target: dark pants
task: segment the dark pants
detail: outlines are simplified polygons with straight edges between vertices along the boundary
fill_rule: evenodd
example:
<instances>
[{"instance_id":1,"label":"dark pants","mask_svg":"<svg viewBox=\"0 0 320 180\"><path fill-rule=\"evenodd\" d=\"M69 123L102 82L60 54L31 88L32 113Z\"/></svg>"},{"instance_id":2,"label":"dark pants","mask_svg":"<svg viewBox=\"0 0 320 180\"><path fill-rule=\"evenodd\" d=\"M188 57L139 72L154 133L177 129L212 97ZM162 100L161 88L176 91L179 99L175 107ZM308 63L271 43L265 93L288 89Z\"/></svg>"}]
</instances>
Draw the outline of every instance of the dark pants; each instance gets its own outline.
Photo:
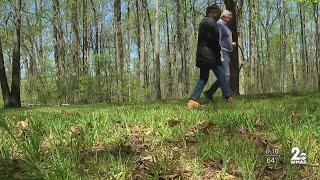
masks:
<instances>
[{"instance_id":1,"label":"dark pants","mask_svg":"<svg viewBox=\"0 0 320 180\"><path fill-rule=\"evenodd\" d=\"M231 90L228 81L227 81L223 66L222 64L217 64L219 65L215 65L212 70L217 78L223 94L223 97L226 98L232 95L231 92ZM203 90L207 82L208 81L210 68L206 67L200 67L200 78L197 83L193 93L190 97L190 99L192 99L196 101L198 101Z\"/></svg>"}]
</instances>

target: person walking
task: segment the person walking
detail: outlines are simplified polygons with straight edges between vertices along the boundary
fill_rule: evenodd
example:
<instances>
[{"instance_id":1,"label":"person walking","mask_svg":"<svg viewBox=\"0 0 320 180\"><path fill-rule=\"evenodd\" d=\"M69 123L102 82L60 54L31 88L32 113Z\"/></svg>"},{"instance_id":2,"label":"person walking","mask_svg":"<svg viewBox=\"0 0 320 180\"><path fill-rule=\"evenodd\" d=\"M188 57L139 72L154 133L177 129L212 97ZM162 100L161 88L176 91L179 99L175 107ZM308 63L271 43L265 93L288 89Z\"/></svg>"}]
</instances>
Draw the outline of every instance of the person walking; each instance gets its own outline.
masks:
<instances>
[{"instance_id":1,"label":"person walking","mask_svg":"<svg viewBox=\"0 0 320 180\"><path fill-rule=\"evenodd\" d=\"M236 43L232 41L232 33L228 26L228 25L232 19L232 14L233 13L228 10L224 10L221 14L220 18L217 22L217 24L219 32L219 41L221 48L221 52L223 61L223 66L226 78L229 84L230 76L230 63L232 55L233 47L236 46ZM216 80L212 86L208 90L204 92L204 95L208 101L212 101L213 96L216 91L220 87L219 80Z\"/></svg>"},{"instance_id":2,"label":"person walking","mask_svg":"<svg viewBox=\"0 0 320 180\"><path fill-rule=\"evenodd\" d=\"M230 87L225 75L221 57L221 49L219 41L219 32L216 21L220 18L221 12L220 7L214 4L206 8L206 15L203 19L199 25L198 40L196 56L196 65L200 70L200 78L197 83L193 93L190 97L186 107L191 108L198 108L202 106L198 101L203 90L208 80L210 70L212 70L217 78L223 93L223 98L228 102L232 101L232 96Z\"/></svg>"}]
</instances>

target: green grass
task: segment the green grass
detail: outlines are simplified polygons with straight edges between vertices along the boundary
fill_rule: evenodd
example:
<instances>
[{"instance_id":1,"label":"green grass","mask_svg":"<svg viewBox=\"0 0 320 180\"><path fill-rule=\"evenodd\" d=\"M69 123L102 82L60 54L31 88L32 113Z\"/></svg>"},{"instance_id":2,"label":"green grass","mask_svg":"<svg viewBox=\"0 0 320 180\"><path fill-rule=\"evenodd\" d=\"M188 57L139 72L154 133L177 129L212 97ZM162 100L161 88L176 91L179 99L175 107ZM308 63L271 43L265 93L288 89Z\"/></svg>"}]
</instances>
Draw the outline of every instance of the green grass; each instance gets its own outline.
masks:
<instances>
[{"instance_id":1,"label":"green grass","mask_svg":"<svg viewBox=\"0 0 320 180\"><path fill-rule=\"evenodd\" d=\"M165 100L158 102L85 105L77 105L58 107L43 107L0 110L0 179L173 179L211 179L258 179L267 176L272 179L315 179L320 178L320 110L320 94L315 93L301 95L277 94L236 97L234 104L226 104L217 96L214 103L206 104L202 109L190 110L186 108L186 100ZM295 146L299 147L302 152L307 154L308 165L291 165L289 160L292 156L291 149ZM279 151L277 162L268 164L266 152L267 148ZM28 120L28 125L23 128L20 123Z\"/></svg>"}]
</instances>

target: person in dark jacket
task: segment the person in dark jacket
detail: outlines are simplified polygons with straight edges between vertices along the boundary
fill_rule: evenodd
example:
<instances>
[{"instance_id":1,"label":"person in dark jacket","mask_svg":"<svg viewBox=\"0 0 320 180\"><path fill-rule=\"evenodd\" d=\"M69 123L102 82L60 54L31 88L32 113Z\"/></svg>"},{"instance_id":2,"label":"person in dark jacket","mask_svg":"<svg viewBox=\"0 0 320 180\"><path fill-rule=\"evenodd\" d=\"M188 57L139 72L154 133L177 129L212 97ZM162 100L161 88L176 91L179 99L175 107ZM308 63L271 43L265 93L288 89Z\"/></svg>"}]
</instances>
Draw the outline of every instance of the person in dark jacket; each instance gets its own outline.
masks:
<instances>
[{"instance_id":1,"label":"person in dark jacket","mask_svg":"<svg viewBox=\"0 0 320 180\"><path fill-rule=\"evenodd\" d=\"M229 65L231 61L233 47L236 46L236 42L232 42L232 33L228 26L232 19L232 12L228 11L229 10L224 10L221 15L219 20L217 21L217 25L219 32L220 39L220 43L223 60L224 60L223 65L227 80L229 83L230 75L230 69ZM216 80L212 86L206 91L204 91L204 94L207 100L208 101L212 101L213 96L220 86L218 80Z\"/></svg>"},{"instance_id":2,"label":"person in dark jacket","mask_svg":"<svg viewBox=\"0 0 320 180\"><path fill-rule=\"evenodd\" d=\"M196 56L196 65L200 70L200 78L197 83L193 93L190 97L187 104L188 108L197 108L202 106L198 101L203 90L208 80L210 70L212 70L217 78L219 82L220 87L221 87L224 99L228 102L232 101L232 96L230 87L228 82L226 78L221 59L221 49L219 41L219 33L218 28L216 22L220 17L221 11L220 7L214 4L206 8L206 15L201 22L199 26L198 39L197 49Z\"/></svg>"}]
</instances>

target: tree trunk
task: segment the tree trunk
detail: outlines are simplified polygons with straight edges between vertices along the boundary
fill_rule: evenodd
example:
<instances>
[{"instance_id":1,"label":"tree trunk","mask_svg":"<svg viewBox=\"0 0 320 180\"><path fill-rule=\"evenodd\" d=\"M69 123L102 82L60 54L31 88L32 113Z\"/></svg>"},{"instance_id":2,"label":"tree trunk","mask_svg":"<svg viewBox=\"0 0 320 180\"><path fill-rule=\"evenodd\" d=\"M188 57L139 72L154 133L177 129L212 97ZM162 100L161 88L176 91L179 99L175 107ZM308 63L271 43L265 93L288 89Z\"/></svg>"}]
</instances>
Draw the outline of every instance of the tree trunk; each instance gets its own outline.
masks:
<instances>
[{"instance_id":1,"label":"tree trunk","mask_svg":"<svg viewBox=\"0 0 320 180\"><path fill-rule=\"evenodd\" d=\"M238 95L239 93L239 72L240 72L238 48L234 48L232 55L232 59L230 65L230 85L233 92L233 94ZM225 6L226 4L226 9L227 9L233 13L233 19L229 27L231 27L230 28L232 32L232 36L233 42L237 42L238 44L238 38L237 21L237 17L236 15L242 12L237 12L236 5L238 3L242 4L241 3L234 0L224 0Z\"/></svg>"},{"instance_id":2,"label":"tree trunk","mask_svg":"<svg viewBox=\"0 0 320 180\"><path fill-rule=\"evenodd\" d=\"M10 104L11 107L21 107L20 88L20 77L21 79L20 70L20 38L21 18L21 12L20 14L21 8L21 0L15 0L14 22L14 30L13 37L14 41L13 48L13 54L12 73L12 80Z\"/></svg>"},{"instance_id":3,"label":"tree trunk","mask_svg":"<svg viewBox=\"0 0 320 180\"><path fill-rule=\"evenodd\" d=\"M139 73L140 89L141 87L143 97L145 98L146 94L146 86L145 88L146 82L146 68L145 49L145 12L146 12L142 5L142 2L138 0L136 0L137 13L138 23L139 34L138 37L139 55Z\"/></svg>"},{"instance_id":4,"label":"tree trunk","mask_svg":"<svg viewBox=\"0 0 320 180\"><path fill-rule=\"evenodd\" d=\"M285 34L286 28L285 19L284 15L286 14L286 4L284 0L283 2L283 6L279 8L280 26L280 90L282 93L286 92L286 76L285 78L286 70L286 33Z\"/></svg>"},{"instance_id":5,"label":"tree trunk","mask_svg":"<svg viewBox=\"0 0 320 180\"><path fill-rule=\"evenodd\" d=\"M127 34L127 62L126 60L127 66L128 84L128 100L130 103L132 98L131 81L131 49L131 25L127 24L127 30L126 28ZM127 20L130 20L131 6L131 1L128 1L127 8Z\"/></svg>"},{"instance_id":6,"label":"tree trunk","mask_svg":"<svg viewBox=\"0 0 320 180\"><path fill-rule=\"evenodd\" d=\"M290 41L290 51L291 63L292 77L293 87L293 91L297 91L298 89L297 71L297 50L295 38L295 32L294 30L295 28L293 24L293 20L294 19L290 18L290 24L289 22L290 29L290 33L291 37L289 43Z\"/></svg>"},{"instance_id":7,"label":"tree trunk","mask_svg":"<svg viewBox=\"0 0 320 180\"><path fill-rule=\"evenodd\" d=\"M240 64L239 70L239 93L240 95L244 95L245 93L245 84L244 69L240 67L244 67L243 66L244 61L243 42L244 37L243 32L243 11L243 0L239 0L240 1L237 1L237 9L236 12L238 13L233 16L236 17L237 21L237 27L239 36L237 44L238 52L239 52L240 49L240 53L238 53L239 62L239 66Z\"/></svg>"},{"instance_id":8,"label":"tree trunk","mask_svg":"<svg viewBox=\"0 0 320 180\"><path fill-rule=\"evenodd\" d=\"M317 71L318 85L318 91L320 91L320 30L319 32L320 26L320 17L319 19L320 13L319 5L318 3L314 3L313 5L314 15L314 19L316 26L316 57L316 67Z\"/></svg>"},{"instance_id":9,"label":"tree trunk","mask_svg":"<svg viewBox=\"0 0 320 180\"><path fill-rule=\"evenodd\" d=\"M4 64L4 59L3 55L2 46L1 37L0 40L0 80L2 93L3 97L4 107L9 107L10 105L10 92L7 80L6 72Z\"/></svg>"},{"instance_id":10,"label":"tree trunk","mask_svg":"<svg viewBox=\"0 0 320 180\"><path fill-rule=\"evenodd\" d=\"M166 5L166 13L165 11L166 17L166 29L167 37L166 56L168 67L168 91L169 97L172 97L173 93L173 87L172 89L173 84L172 69L172 61L170 55L171 57L170 46L170 39L169 22L168 12L168 8Z\"/></svg>"},{"instance_id":11,"label":"tree trunk","mask_svg":"<svg viewBox=\"0 0 320 180\"><path fill-rule=\"evenodd\" d=\"M114 3L114 15L115 29L116 27L115 34L116 53L117 77L118 102L119 101L123 101L123 83L122 85L123 79L123 49L122 40L121 21L121 0L115 0Z\"/></svg>"},{"instance_id":12,"label":"tree trunk","mask_svg":"<svg viewBox=\"0 0 320 180\"><path fill-rule=\"evenodd\" d=\"M83 0L83 40L82 38L83 42L82 57L82 63L83 61L82 68L83 74L85 74L85 76L88 72L88 55L89 51L88 40L88 28L87 11L87 0Z\"/></svg>"},{"instance_id":13,"label":"tree trunk","mask_svg":"<svg viewBox=\"0 0 320 180\"><path fill-rule=\"evenodd\" d=\"M74 74L75 77L79 77L80 73L80 69L79 50L79 36L78 19L78 12L77 14L78 9L78 5L77 0L73 0L72 3L72 24L72 58L73 62Z\"/></svg>"},{"instance_id":14,"label":"tree trunk","mask_svg":"<svg viewBox=\"0 0 320 180\"><path fill-rule=\"evenodd\" d=\"M188 3L186 3L190 0L183 0L183 9L182 13L183 15L183 19L182 38L183 51L182 55L183 61L182 60L183 66L183 73L184 85L183 83L184 89L184 94L189 94L189 73L188 58L190 47L189 41L188 40L190 36L189 32L187 32L188 28L187 21L187 13L186 9L188 9Z\"/></svg>"},{"instance_id":15,"label":"tree trunk","mask_svg":"<svg viewBox=\"0 0 320 180\"><path fill-rule=\"evenodd\" d=\"M253 0L250 0L249 14L250 18L250 85L251 93L255 93L257 89L256 86L256 78L257 74L256 72L257 54L257 43L256 16L256 11L255 2L254 4Z\"/></svg>"},{"instance_id":16,"label":"tree trunk","mask_svg":"<svg viewBox=\"0 0 320 180\"><path fill-rule=\"evenodd\" d=\"M266 45L266 65L267 67L265 69L267 74L269 74L267 82L268 88L268 92L273 92L273 75L272 62L270 58L271 57L270 40L272 38L268 37L270 36L270 31L274 22L277 19L275 18L271 20L272 11L271 10L271 5L269 1L266 1L266 24L262 24L263 27L265 32L264 35L264 37Z\"/></svg>"},{"instance_id":17,"label":"tree trunk","mask_svg":"<svg viewBox=\"0 0 320 180\"><path fill-rule=\"evenodd\" d=\"M183 46L182 41L184 41L182 35L182 24L180 14L181 16L181 0L177 0L176 3L177 10L176 15L177 36L177 41L176 58L177 64L176 64L178 71L178 90L179 98L181 98L183 97L184 85L183 78L184 60L182 54L182 50Z\"/></svg>"},{"instance_id":18,"label":"tree trunk","mask_svg":"<svg viewBox=\"0 0 320 180\"><path fill-rule=\"evenodd\" d=\"M159 20L159 0L155 0L156 7L156 11L155 20L156 18L155 27L155 38L154 42L155 52L154 50L155 72L154 70L155 74L155 98L159 100L160 98L161 100L161 94L160 77L160 49L159 40L160 32L159 34L160 29Z\"/></svg>"},{"instance_id":19,"label":"tree trunk","mask_svg":"<svg viewBox=\"0 0 320 180\"><path fill-rule=\"evenodd\" d=\"M304 87L308 90L309 83L308 79L308 64L306 54L305 34L304 29L305 31L305 22L304 9L303 7L304 3L299 3L298 5L300 20L300 26L301 38L300 36L301 42L301 58L303 66L303 77Z\"/></svg>"},{"instance_id":20,"label":"tree trunk","mask_svg":"<svg viewBox=\"0 0 320 180\"><path fill-rule=\"evenodd\" d=\"M60 12L60 5L58 0L53 0L52 5L53 3L53 18L52 16L53 22L53 26L54 46L54 54L56 73L56 83L59 94L58 97L60 102L61 100L63 95L66 95L63 93L65 88L63 85L65 80L64 80L66 69L66 57L65 53L66 49L65 50L65 45L62 26L62 20Z\"/></svg>"},{"instance_id":21,"label":"tree trunk","mask_svg":"<svg viewBox=\"0 0 320 180\"><path fill-rule=\"evenodd\" d=\"M93 1L94 0L91 0L91 3L93 12L94 20L93 19L94 25L94 42L93 40L91 41L95 44L93 44L93 51L95 56L97 56L99 53L99 32L98 17L97 10ZM95 63L95 72L98 77L101 73L101 69L100 60L97 60Z\"/></svg>"}]
</instances>

